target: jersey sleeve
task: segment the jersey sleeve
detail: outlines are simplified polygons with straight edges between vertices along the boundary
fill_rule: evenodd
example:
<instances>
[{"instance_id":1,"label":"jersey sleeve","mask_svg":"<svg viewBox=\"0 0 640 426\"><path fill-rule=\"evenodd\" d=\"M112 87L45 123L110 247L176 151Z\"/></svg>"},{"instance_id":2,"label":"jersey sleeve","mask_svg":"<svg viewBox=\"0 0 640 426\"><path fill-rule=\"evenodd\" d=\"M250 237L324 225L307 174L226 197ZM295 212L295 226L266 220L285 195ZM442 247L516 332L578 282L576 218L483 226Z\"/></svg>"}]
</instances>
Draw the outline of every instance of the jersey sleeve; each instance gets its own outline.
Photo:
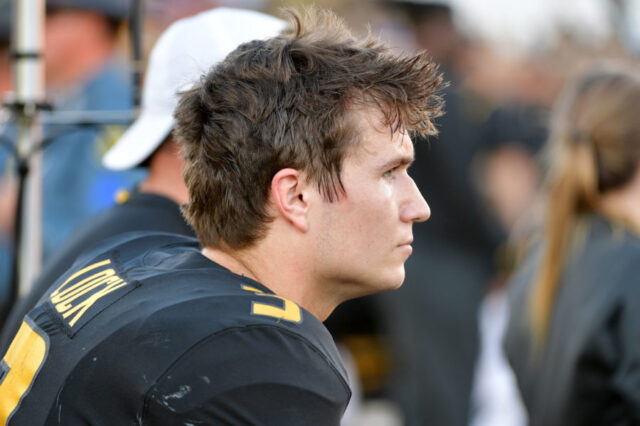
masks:
<instances>
[{"instance_id":1,"label":"jersey sleeve","mask_svg":"<svg viewBox=\"0 0 640 426\"><path fill-rule=\"evenodd\" d=\"M236 425L256 424L265 425L338 425L350 397L350 390L343 378L322 352L299 335L276 326L255 325L230 329L209 337L189 350L162 376L146 395L142 424L213 424Z\"/></svg>"}]
</instances>

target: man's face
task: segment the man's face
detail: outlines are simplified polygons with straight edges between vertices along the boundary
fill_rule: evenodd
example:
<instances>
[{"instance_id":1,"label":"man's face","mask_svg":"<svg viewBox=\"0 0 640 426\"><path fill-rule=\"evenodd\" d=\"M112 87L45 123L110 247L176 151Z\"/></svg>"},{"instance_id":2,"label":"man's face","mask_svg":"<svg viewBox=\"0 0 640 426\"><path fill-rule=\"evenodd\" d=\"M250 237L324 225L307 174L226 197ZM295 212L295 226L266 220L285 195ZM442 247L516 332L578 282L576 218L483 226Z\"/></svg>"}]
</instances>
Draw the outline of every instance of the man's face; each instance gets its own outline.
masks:
<instances>
[{"instance_id":1,"label":"man's face","mask_svg":"<svg viewBox=\"0 0 640 426\"><path fill-rule=\"evenodd\" d=\"M412 223L427 220L430 214L428 206L407 170L414 157L413 144L408 134L399 132L391 134L389 127L381 125L381 114L373 110L359 110L352 113L356 123L360 142L356 144L344 160L341 176L345 191L339 200L332 202L326 201L315 211L310 230L316 242L316 272L321 280L339 284L336 289L348 298L399 287L405 278L404 263L412 252Z\"/></svg>"},{"instance_id":2,"label":"man's face","mask_svg":"<svg viewBox=\"0 0 640 426\"><path fill-rule=\"evenodd\" d=\"M44 30L44 39L45 45L44 54L46 82L48 86L59 87L81 83L86 77L87 72L93 73L96 69L78 71L71 69L79 64L84 65L90 63L92 58L108 55L105 51L106 47L102 44L98 45L97 40L107 37L107 21L105 17L96 12L86 10L67 8L47 8Z\"/></svg>"}]
</instances>

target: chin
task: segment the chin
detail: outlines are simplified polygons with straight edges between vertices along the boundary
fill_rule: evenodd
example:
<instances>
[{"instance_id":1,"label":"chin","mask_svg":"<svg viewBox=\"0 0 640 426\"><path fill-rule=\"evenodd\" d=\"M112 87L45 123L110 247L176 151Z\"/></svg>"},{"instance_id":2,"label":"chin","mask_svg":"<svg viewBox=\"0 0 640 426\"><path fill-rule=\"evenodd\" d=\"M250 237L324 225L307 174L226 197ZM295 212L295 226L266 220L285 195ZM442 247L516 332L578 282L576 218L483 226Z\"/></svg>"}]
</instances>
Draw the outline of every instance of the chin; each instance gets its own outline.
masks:
<instances>
[{"instance_id":1,"label":"chin","mask_svg":"<svg viewBox=\"0 0 640 426\"><path fill-rule=\"evenodd\" d=\"M404 282L404 274L402 278L393 283L388 289L389 290L395 290L401 287Z\"/></svg>"},{"instance_id":2,"label":"chin","mask_svg":"<svg viewBox=\"0 0 640 426\"><path fill-rule=\"evenodd\" d=\"M385 280L379 282L375 284L373 292L377 293L386 291L395 290L401 287L404 281L405 277L404 265L400 270L394 272L387 275Z\"/></svg>"},{"instance_id":3,"label":"chin","mask_svg":"<svg viewBox=\"0 0 640 426\"><path fill-rule=\"evenodd\" d=\"M405 278L405 272L404 261L401 266L398 268L395 279L393 287L390 289L397 289L403 285Z\"/></svg>"},{"instance_id":4,"label":"chin","mask_svg":"<svg viewBox=\"0 0 640 426\"><path fill-rule=\"evenodd\" d=\"M403 284L405 277L405 273L404 264L400 267L381 269L369 269L366 274L358 274L353 276L348 279L343 279L343 284L344 294L348 296L347 299L355 298L377 293L398 289Z\"/></svg>"}]
</instances>

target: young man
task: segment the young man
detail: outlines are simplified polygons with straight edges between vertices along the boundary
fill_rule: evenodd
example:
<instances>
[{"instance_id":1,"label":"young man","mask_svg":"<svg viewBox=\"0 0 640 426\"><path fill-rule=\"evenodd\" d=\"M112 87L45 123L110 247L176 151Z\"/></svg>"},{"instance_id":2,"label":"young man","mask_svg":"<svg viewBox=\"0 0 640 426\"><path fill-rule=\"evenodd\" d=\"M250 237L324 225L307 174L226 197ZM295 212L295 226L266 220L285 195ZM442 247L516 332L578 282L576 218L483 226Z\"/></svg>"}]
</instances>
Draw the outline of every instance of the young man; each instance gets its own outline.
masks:
<instances>
[{"instance_id":1,"label":"young man","mask_svg":"<svg viewBox=\"0 0 640 426\"><path fill-rule=\"evenodd\" d=\"M170 234L141 234L113 239L85 254L56 283L28 315L4 359L5 380L0 384L1 418L10 417L9 424L220 424L337 425L351 394L332 338L321 323L340 302L353 297L398 287L404 279L404 262L411 253L412 223L428 219L429 208L406 171L414 156L409 133L433 134L432 118L442 111L437 92L442 80L425 54L399 57L375 39L357 40L331 15L301 17L293 12L293 30L282 36L243 44L184 93L176 112L176 135L184 143L185 178L190 200L184 210L200 241Z\"/></svg>"}]
</instances>

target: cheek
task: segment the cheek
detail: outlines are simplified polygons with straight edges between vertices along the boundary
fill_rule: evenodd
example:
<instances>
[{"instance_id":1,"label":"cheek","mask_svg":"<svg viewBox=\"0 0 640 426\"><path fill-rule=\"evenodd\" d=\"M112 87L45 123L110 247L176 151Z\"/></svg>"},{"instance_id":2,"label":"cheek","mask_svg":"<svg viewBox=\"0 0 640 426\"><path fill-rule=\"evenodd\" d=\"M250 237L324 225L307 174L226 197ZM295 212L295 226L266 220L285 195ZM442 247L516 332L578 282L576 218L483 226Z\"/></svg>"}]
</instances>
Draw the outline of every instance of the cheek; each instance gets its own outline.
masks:
<instances>
[{"instance_id":1,"label":"cheek","mask_svg":"<svg viewBox=\"0 0 640 426\"><path fill-rule=\"evenodd\" d=\"M322 219L328 232L335 236L335 239L345 246L349 246L352 250L367 251L369 245L375 244L382 239L394 237L394 227L398 222L398 212L394 198L394 181L388 181L382 180L366 183L362 179L354 184L346 187L347 196L339 201L327 205Z\"/></svg>"},{"instance_id":2,"label":"cheek","mask_svg":"<svg viewBox=\"0 0 640 426\"><path fill-rule=\"evenodd\" d=\"M392 203L385 197L373 197L363 200L359 203L347 214L348 220L346 224L354 240L354 244L358 244L360 250L367 251L371 250L372 248L379 249L381 245L390 238L395 236L395 225L397 222L397 213L394 208Z\"/></svg>"},{"instance_id":3,"label":"cheek","mask_svg":"<svg viewBox=\"0 0 640 426\"><path fill-rule=\"evenodd\" d=\"M373 190L368 192L369 196L360 199L357 206L354 210L358 210L358 215L370 222L370 226L375 229L388 223L394 222L397 216L397 211L394 200L394 189L392 183L387 182L383 182Z\"/></svg>"},{"instance_id":4,"label":"cheek","mask_svg":"<svg viewBox=\"0 0 640 426\"><path fill-rule=\"evenodd\" d=\"M329 255L333 255L351 258L354 253L360 253L367 245L372 233L375 232L376 222L375 217L372 217L372 212L367 209L360 203L350 199L341 201L328 206L320 220L322 225L319 228L320 234L317 235L321 243L324 252Z\"/></svg>"}]
</instances>

